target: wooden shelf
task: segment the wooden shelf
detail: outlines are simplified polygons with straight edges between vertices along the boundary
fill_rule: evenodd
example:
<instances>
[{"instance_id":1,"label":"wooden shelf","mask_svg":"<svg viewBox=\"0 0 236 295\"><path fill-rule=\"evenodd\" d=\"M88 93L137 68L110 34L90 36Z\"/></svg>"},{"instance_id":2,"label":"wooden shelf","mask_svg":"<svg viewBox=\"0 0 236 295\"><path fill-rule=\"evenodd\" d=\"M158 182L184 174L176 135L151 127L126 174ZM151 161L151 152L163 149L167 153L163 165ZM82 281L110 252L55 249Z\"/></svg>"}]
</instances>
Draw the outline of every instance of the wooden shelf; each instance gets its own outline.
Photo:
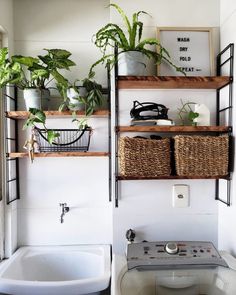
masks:
<instances>
[{"instance_id":1,"label":"wooden shelf","mask_svg":"<svg viewBox=\"0 0 236 295\"><path fill-rule=\"evenodd\" d=\"M159 126L153 125L155 126L117 126L116 129L117 132L163 132L183 133L194 132L198 133L203 132L219 132L217 133L225 132L229 132L232 128L228 126Z\"/></svg>"},{"instance_id":2,"label":"wooden shelf","mask_svg":"<svg viewBox=\"0 0 236 295\"><path fill-rule=\"evenodd\" d=\"M63 118L72 116L72 111L65 111L59 112L61 111L44 111L45 115L49 118ZM6 112L6 117L16 119L27 119L29 115L29 112L27 111L9 111L11 112ZM102 109L94 112L90 117L105 117L109 115L109 111L104 109ZM85 116L85 115L84 111L76 111L76 115L79 116Z\"/></svg>"},{"instance_id":3,"label":"wooden shelf","mask_svg":"<svg viewBox=\"0 0 236 295\"><path fill-rule=\"evenodd\" d=\"M226 175L222 176L204 176L206 177L200 176L184 176L170 175L172 176L167 176L149 177L143 177L139 176L135 177L127 176L128 177L122 176L116 176L117 180L169 180L174 179L172 180L179 179L229 179L229 176Z\"/></svg>"},{"instance_id":4,"label":"wooden shelf","mask_svg":"<svg viewBox=\"0 0 236 295\"><path fill-rule=\"evenodd\" d=\"M57 157L105 157L109 156L109 153L107 152L45 152L43 153L35 153L34 156L36 158ZM28 153L22 152L16 152L14 153L10 153L6 155L10 158L26 158L28 157Z\"/></svg>"},{"instance_id":5,"label":"wooden shelf","mask_svg":"<svg viewBox=\"0 0 236 295\"><path fill-rule=\"evenodd\" d=\"M211 76L207 77L191 76L187 77L183 76L118 76L118 88L121 89L218 89L224 87L232 81L230 77L226 76Z\"/></svg>"}]
</instances>

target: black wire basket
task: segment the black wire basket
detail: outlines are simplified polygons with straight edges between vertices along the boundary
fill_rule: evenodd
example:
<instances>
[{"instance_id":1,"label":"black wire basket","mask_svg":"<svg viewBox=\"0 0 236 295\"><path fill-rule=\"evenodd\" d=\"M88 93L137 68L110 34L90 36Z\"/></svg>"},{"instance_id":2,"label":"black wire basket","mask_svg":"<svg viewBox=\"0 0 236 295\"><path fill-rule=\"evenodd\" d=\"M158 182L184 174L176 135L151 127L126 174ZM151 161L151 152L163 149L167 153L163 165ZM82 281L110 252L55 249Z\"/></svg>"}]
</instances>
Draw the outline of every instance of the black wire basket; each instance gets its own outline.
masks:
<instances>
[{"instance_id":1,"label":"black wire basket","mask_svg":"<svg viewBox=\"0 0 236 295\"><path fill-rule=\"evenodd\" d=\"M59 137L55 138L52 144L48 142L47 137L47 133L45 129L43 129L35 128L35 134L36 138L39 148L39 152L63 152L80 151L84 151L84 152L88 151L90 143L90 140L92 129L88 127L87 128L79 130L80 129L46 129L49 131L53 131L57 133L59 133Z\"/></svg>"}]
</instances>

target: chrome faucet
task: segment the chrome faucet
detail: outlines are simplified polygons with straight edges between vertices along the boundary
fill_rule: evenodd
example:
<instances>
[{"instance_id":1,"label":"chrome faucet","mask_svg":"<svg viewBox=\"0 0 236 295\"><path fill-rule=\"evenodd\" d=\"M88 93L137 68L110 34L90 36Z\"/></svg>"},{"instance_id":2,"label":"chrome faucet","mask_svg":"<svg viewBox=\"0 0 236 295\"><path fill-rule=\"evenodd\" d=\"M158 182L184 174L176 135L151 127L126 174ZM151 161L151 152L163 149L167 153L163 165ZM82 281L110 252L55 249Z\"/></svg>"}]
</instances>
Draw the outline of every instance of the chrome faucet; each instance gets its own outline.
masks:
<instances>
[{"instance_id":1,"label":"chrome faucet","mask_svg":"<svg viewBox=\"0 0 236 295\"><path fill-rule=\"evenodd\" d=\"M69 212L70 209L67 205L67 203L59 203L59 204L62 208L62 212L60 218L60 222L63 223L64 221L64 215L68 212Z\"/></svg>"}]
</instances>

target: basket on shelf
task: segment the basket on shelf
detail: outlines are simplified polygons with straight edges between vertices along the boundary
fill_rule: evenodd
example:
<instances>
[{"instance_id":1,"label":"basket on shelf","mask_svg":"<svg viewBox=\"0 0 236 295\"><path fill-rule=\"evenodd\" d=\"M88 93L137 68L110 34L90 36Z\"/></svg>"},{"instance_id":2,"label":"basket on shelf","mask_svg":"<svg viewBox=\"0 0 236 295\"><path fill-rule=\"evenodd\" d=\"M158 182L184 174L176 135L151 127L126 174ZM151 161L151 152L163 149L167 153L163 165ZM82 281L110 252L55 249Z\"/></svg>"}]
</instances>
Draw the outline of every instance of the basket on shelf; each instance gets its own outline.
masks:
<instances>
[{"instance_id":1,"label":"basket on shelf","mask_svg":"<svg viewBox=\"0 0 236 295\"><path fill-rule=\"evenodd\" d=\"M54 139L54 141L52 144L48 142L46 133L45 129L43 129L35 128L35 133L40 152L60 152L83 151L88 151L90 143L90 138L92 129L90 128L86 128L81 130L77 129L46 129L48 130L52 130L56 132L60 135L58 138Z\"/></svg>"},{"instance_id":2,"label":"basket on shelf","mask_svg":"<svg viewBox=\"0 0 236 295\"><path fill-rule=\"evenodd\" d=\"M225 135L221 136L185 136L178 135L174 137L175 159L176 171L177 175L182 176L224 176L228 174L228 164L229 142L229 137Z\"/></svg>"},{"instance_id":3,"label":"basket on shelf","mask_svg":"<svg viewBox=\"0 0 236 295\"><path fill-rule=\"evenodd\" d=\"M170 139L166 138L157 140L153 139L134 138L124 137L119 137L119 160L120 174L121 176L146 177L169 176L171 171L170 164Z\"/></svg>"}]
</instances>

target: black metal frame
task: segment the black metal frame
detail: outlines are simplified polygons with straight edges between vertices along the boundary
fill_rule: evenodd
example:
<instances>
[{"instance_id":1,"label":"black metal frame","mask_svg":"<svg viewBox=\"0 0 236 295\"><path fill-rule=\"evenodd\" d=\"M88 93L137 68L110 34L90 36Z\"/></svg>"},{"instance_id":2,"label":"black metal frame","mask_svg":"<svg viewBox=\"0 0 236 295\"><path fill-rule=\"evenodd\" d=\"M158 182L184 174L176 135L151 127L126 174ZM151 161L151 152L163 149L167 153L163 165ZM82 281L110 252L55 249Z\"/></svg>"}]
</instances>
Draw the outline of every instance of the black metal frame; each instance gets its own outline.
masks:
<instances>
[{"instance_id":1,"label":"black metal frame","mask_svg":"<svg viewBox=\"0 0 236 295\"><path fill-rule=\"evenodd\" d=\"M111 153L111 85L110 72L110 68L108 65L107 71L107 75L108 95L108 100L107 98L108 106L108 113L109 111L108 118L108 145L109 161L108 165L109 173L109 188L108 186L109 192L109 202L113 201L112 200L112 167L111 160L112 162Z\"/></svg>"},{"instance_id":2,"label":"black metal frame","mask_svg":"<svg viewBox=\"0 0 236 295\"><path fill-rule=\"evenodd\" d=\"M5 160L5 165L6 169L5 173L6 189L6 204L8 205L13 202L19 199L20 199L20 194L19 173L19 159L17 158L10 158L9 155L10 152L8 146L8 141L14 141L16 150L18 149L18 123L17 119L13 118L10 118L5 115L4 124L5 134L5 153L6 151ZM18 109L17 108L17 89L13 86L6 86L10 88L5 88L4 91L3 95L4 103L4 110L5 114L9 110L7 106L8 104L11 105L10 101L13 101L14 105L14 110ZM10 178L9 169L10 163L15 160L15 176L14 178ZM16 188L16 195L13 199L10 195L10 187L12 184L12 182L15 182ZM14 92L13 96L9 95L6 93L7 89L10 89L13 88ZM14 134L11 134L11 130L7 127L13 123L14 125ZM10 120L9 122L7 121Z\"/></svg>"},{"instance_id":3,"label":"black metal frame","mask_svg":"<svg viewBox=\"0 0 236 295\"><path fill-rule=\"evenodd\" d=\"M119 196L119 187L118 174L119 170L118 165L118 135L117 130L115 130L115 207L118 208ZM115 128L117 128L119 125L119 108L118 89L118 65L116 62L114 67L115 81ZM118 54L118 48L119 47L115 46L114 51L115 56L119 55Z\"/></svg>"},{"instance_id":4,"label":"black metal frame","mask_svg":"<svg viewBox=\"0 0 236 295\"><path fill-rule=\"evenodd\" d=\"M217 88L216 107L216 125L219 126L220 124L220 118L223 113L228 112L228 120L227 124L229 127L229 133L228 131L229 139L229 175L227 179L223 180L216 180L215 187L215 199L229 206L230 206L231 202L231 183L233 168L232 161L233 163L233 149L232 126L232 119L233 97L233 77L234 49L234 45L235 44L231 43L221 51L217 56L217 76L222 76L222 68L229 65L229 76L230 78L229 83L218 89ZM221 109L220 107L221 91L224 87L228 87L228 106ZM222 199L220 196L220 181L226 181L226 200ZM229 57L222 62L222 58L224 54L229 54Z\"/></svg>"},{"instance_id":5,"label":"black metal frame","mask_svg":"<svg viewBox=\"0 0 236 295\"><path fill-rule=\"evenodd\" d=\"M230 207L231 199L231 183L233 167L232 168L233 156L233 149L232 126L232 119L233 97L233 73L234 51L234 44L230 43L228 46L217 55L217 76L222 76L222 67L229 63L229 83L218 89L216 95L216 125L219 126L220 124L220 117L222 113L228 111L228 119L229 133L228 131L229 139L229 174L227 179L217 179L215 182L215 199L220 201ZM119 193L118 165L118 132L119 131L115 130L115 207L118 207ZM118 87L118 67L115 63L115 129L119 124L119 110ZM220 94L221 90L228 86L229 88L229 102L227 107L220 109ZM226 201L219 196L220 192L220 181L227 181L226 196ZM229 58L228 58L222 62L222 58L223 54L227 53L229 50ZM114 54L117 55L118 51L116 47L115 48Z\"/></svg>"}]
</instances>

